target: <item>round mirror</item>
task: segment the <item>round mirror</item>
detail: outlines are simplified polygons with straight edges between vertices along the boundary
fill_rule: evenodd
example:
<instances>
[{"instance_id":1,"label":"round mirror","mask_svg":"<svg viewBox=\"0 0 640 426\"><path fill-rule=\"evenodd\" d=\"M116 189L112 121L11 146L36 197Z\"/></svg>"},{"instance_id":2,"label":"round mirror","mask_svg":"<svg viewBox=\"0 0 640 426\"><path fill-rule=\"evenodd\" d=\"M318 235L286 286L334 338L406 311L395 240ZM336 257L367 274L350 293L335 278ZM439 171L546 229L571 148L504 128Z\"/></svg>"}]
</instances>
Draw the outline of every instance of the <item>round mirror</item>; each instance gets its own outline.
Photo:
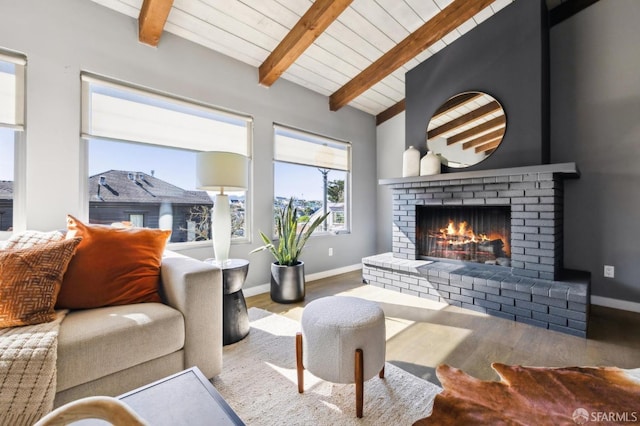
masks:
<instances>
[{"instance_id":1,"label":"round mirror","mask_svg":"<svg viewBox=\"0 0 640 426\"><path fill-rule=\"evenodd\" d=\"M429 123L427 130L427 148L439 157L443 165L453 168L463 168L477 164L493 153L502 141L506 128L506 119L504 111L499 102L490 95L480 92L466 92L457 95L446 101L434 114Z\"/></svg>"}]
</instances>

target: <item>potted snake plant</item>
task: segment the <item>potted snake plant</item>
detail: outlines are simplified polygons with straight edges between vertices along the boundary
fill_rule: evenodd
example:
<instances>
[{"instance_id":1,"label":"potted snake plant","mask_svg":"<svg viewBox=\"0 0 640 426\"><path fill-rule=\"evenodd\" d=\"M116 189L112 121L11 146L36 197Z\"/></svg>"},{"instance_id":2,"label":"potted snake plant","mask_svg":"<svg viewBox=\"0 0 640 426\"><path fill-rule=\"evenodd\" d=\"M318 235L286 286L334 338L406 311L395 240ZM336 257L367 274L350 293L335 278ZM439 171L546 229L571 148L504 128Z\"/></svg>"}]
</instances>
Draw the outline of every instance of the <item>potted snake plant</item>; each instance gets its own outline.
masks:
<instances>
[{"instance_id":1,"label":"potted snake plant","mask_svg":"<svg viewBox=\"0 0 640 426\"><path fill-rule=\"evenodd\" d=\"M299 219L297 209L294 204L294 198L290 198L286 205L277 209L275 217L275 224L277 243L272 242L266 234L260 231L260 236L265 245L255 249L251 253L267 250L274 256L275 260L271 265L271 281L270 294L273 301L280 303L293 303L303 300L305 296L304 264L299 257L307 241L317 227L325 221L329 213L324 214L310 221L299 224Z\"/></svg>"}]
</instances>

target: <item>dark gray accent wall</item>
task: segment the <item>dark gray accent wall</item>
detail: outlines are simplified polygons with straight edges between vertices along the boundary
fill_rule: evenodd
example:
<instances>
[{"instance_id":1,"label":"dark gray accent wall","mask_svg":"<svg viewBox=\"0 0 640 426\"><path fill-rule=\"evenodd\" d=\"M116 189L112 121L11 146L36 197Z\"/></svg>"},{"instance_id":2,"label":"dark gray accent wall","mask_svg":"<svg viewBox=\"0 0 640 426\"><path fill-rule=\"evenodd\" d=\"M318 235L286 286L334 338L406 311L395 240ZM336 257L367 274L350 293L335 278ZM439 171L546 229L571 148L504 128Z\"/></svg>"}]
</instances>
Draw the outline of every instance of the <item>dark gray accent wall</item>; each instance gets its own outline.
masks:
<instances>
[{"instance_id":1,"label":"dark gray accent wall","mask_svg":"<svg viewBox=\"0 0 640 426\"><path fill-rule=\"evenodd\" d=\"M406 74L406 147L413 145L424 154L426 150L426 129L432 115L445 100L459 93L469 91L481 91L490 94L502 104L507 118L507 128L502 144L492 155L482 162L464 170L481 170L542 164L549 163L548 132L548 34L546 2L537 0L527 0L514 2Z\"/></svg>"},{"instance_id":2,"label":"dark gray accent wall","mask_svg":"<svg viewBox=\"0 0 640 426\"><path fill-rule=\"evenodd\" d=\"M636 0L602 0L552 28L551 33L551 156L552 162L575 161L581 170L581 178L565 184L565 266L592 272L592 295L628 302L640 303L640 53L640 32L637 27L640 20L640 3ZM615 265L615 279L603 278L603 264Z\"/></svg>"}]
</instances>

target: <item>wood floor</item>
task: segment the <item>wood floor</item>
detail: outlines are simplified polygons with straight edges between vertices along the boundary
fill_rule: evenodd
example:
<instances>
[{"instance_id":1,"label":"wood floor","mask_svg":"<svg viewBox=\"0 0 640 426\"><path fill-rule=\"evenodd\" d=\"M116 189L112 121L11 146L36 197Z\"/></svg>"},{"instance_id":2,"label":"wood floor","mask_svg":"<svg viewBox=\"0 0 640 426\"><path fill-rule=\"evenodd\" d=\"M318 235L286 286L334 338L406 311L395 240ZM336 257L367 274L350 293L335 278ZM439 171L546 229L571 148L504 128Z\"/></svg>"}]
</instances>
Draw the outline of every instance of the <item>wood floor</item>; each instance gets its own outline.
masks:
<instances>
[{"instance_id":1,"label":"wood floor","mask_svg":"<svg viewBox=\"0 0 640 426\"><path fill-rule=\"evenodd\" d=\"M305 303L291 304L278 304L272 301L268 293L247 298L247 305L264 309L296 320L300 319L304 304L317 298L332 295L350 295L378 302L385 312L387 332L387 361L431 382L439 384L434 372L437 365L444 363L461 369L475 377L486 380L497 380L498 376L490 367L492 362L532 366L558 367L563 366L616 366L622 368L640 368L640 314L596 306L592 306L587 339L576 337L490 316L363 284L360 271L348 273L307 283Z\"/></svg>"}]
</instances>

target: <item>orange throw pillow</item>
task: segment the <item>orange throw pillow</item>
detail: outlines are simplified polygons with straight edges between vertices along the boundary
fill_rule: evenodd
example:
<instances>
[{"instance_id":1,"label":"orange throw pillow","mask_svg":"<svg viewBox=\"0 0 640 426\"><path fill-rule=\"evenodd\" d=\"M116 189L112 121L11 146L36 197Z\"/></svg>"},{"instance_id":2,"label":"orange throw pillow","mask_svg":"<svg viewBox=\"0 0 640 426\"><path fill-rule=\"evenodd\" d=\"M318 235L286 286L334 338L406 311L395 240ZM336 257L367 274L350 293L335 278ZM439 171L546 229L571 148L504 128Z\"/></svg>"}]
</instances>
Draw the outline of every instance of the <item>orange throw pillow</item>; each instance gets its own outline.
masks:
<instances>
[{"instance_id":1,"label":"orange throw pillow","mask_svg":"<svg viewBox=\"0 0 640 426\"><path fill-rule=\"evenodd\" d=\"M63 279L63 275L80 242L80 238L71 239L37 245L31 248L6 250L0 251L0 328L37 324L52 321L55 317L54 305Z\"/></svg>"},{"instance_id":2,"label":"orange throw pillow","mask_svg":"<svg viewBox=\"0 0 640 426\"><path fill-rule=\"evenodd\" d=\"M158 292L162 255L171 231L165 230L141 228L115 228L103 225L87 225L69 215L67 219L67 239L77 236L83 237L76 254L70 263L64 277L56 308L82 309L146 302L161 302Z\"/></svg>"}]
</instances>

